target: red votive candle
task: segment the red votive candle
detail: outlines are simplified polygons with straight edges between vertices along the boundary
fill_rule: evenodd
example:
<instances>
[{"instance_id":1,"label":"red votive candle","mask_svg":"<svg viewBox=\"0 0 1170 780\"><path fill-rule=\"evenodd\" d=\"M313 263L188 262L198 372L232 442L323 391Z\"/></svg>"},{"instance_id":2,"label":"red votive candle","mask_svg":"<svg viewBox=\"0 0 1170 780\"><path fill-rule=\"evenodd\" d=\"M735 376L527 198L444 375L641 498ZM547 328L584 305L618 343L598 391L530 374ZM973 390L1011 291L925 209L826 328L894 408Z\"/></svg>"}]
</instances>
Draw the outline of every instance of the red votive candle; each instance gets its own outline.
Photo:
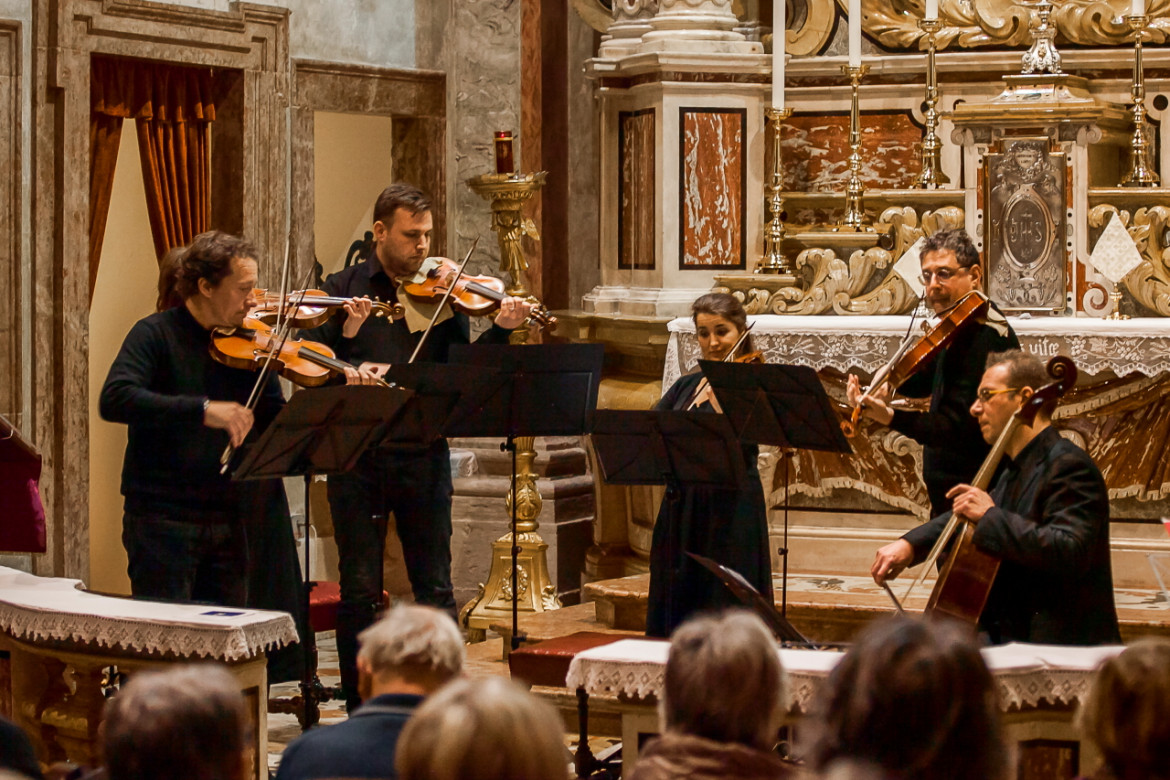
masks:
<instances>
[{"instance_id":1,"label":"red votive candle","mask_svg":"<svg viewBox=\"0 0 1170 780\"><path fill-rule=\"evenodd\" d=\"M496 174L512 174L515 170L513 147L513 131L497 131L494 135Z\"/></svg>"}]
</instances>

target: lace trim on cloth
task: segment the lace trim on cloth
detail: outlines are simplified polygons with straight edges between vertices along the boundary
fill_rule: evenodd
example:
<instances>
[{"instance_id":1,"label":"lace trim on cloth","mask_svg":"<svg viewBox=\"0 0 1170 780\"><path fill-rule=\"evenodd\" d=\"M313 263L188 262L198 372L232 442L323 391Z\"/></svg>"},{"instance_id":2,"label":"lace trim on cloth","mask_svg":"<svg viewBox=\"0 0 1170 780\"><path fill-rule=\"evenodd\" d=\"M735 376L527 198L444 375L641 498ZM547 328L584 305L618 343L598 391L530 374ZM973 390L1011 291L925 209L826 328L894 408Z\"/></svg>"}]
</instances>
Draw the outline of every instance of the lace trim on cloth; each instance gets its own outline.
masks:
<instances>
[{"instance_id":1,"label":"lace trim on cloth","mask_svg":"<svg viewBox=\"0 0 1170 780\"><path fill-rule=\"evenodd\" d=\"M1015 643L983 650L982 654L995 678L1001 710L1079 702L1087 695L1095 670L1102 661L1121 652L1122 646L1086 647L1065 647ZM661 641L631 639L584 651L573 658L565 684L571 689L583 688L590 696L625 697L650 701L657 699L662 689L669 644ZM807 713L820 687L842 655L834 651L778 650L788 677L788 708Z\"/></svg>"},{"instance_id":2,"label":"lace trim on cloth","mask_svg":"<svg viewBox=\"0 0 1170 780\"><path fill-rule=\"evenodd\" d=\"M246 659L298 641L295 625L288 613L279 612L145 601L105 596L87 592L79 580L38 577L0 566L0 630L16 638L31 641L60 641L90 643L115 650L137 653L155 653L189 657L202 657L231 662Z\"/></svg>"},{"instance_id":3,"label":"lace trim on cloth","mask_svg":"<svg viewBox=\"0 0 1170 780\"><path fill-rule=\"evenodd\" d=\"M809 366L818 370L831 367L843 371L860 371L871 374L887 362L907 331L908 316L808 317L761 315L748 318L754 325L751 336L754 349L763 351L766 362ZM1121 375L1136 371L1149 376L1170 370L1170 335L1162 318L1147 318L1118 321L1072 317L1014 318L1008 320L1025 348L1042 359L1061 354L1072 358L1081 372L1090 376L1109 370ZM691 319L679 318L668 323L670 335L663 378L664 390L697 365L699 351Z\"/></svg>"}]
</instances>

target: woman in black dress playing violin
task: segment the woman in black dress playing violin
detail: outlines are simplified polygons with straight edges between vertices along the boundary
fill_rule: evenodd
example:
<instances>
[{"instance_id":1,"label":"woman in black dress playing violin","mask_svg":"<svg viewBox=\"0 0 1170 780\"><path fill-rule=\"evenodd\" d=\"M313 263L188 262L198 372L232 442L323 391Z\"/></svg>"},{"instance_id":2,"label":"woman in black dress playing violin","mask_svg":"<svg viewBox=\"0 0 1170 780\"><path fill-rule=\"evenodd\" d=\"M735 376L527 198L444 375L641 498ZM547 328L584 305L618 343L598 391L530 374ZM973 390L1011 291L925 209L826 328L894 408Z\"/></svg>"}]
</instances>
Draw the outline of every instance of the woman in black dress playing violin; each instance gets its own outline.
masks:
<instances>
[{"instance_id":1,"label":"woman in black dress playing violin","mask_svg":"<svg viewBox=\"0 0 1170 780\"><path fill-rule=\"evenodd\" d=\"M718 579L686 554L693 553L711 558L743 575L765 598L771 598L771 574L766 507L757 464L758 447L754 444L742 446L745 476L743 484L733 489L681 484L668 489L657 518L651 545L651 575L646 636L666 637L689 616L705 610L715 610L739 604ZM737 355L750 351L750 337L741 340L747 330L747 315L741 303L728 293L709 293L698 298L691 307L702 360L724 360L735 348ZM700 386L702 375L697 371L679 378L658 403L656 409L716 412L711 399Z\"/></svg>"}]
</instances>

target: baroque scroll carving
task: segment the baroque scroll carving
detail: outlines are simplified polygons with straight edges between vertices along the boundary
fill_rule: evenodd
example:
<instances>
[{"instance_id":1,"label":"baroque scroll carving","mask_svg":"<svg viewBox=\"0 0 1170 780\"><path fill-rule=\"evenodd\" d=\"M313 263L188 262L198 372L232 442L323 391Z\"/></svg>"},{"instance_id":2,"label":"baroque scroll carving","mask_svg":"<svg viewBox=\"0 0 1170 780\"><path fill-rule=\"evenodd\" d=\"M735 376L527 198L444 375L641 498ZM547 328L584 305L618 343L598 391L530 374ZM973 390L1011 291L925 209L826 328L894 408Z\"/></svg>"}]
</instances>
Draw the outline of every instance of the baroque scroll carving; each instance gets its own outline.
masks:
<instances>
[{"instance_id":1,"label":"baroque scroll carving","mask_svg":"<svg viewBox=\"0 0 1170 780\"><path fill-rule=\"evenodd\" d=\"M1133 239L1143 259L1141 263L1123 279L1123 284L1137 303L1163 317L1170 316L1170 235L1170 208L1163 206L1141 207L1132 213L1108 204L1102 204L1092 208L1089 213L1089 225L1094 228L1101 228L1107 223L1112 213L1117 213Z\"/></svg>"},{"instance_id":2,"label":"baroque scroll carving","mask_svg":"<svg viewBox=\"0 0 1170 780\"><path fill-rule=\"evenodd\" d=\"M944 25L936 35L936 45L940 50L950 47L971 49L983 46L1027 46L1032 40L1030 25L1033 9L1021 3L1003 0L940 0L939 16ZM1128 12L1128 3L1097 0L1053 0L1055 7L1050 22L1064 40L1074 44L1095 45L1124 45L1130 42L1132 33L1121 17ZM924 15L924 0L862 0L864 30L884 46L895 49L925 49L924 33L917 24ZM1152 16L1147 39L1156 44L1164 43L1170 31L1170 19L1166 15L1170 7L1170 0L1153 0L1147 6L1147 13ZM835 0L845 13L846 0ZM811 0L831 4L834 0Z\"/></svg>"},{"instance_id":3,"label":"baroque scroll carving","mask_svg":"<svg viewBox=\"0 0 1170 780\"><path fill-rule=\"evenodd\" d=\"M742 302L748 314L818 315L832 313L843 316L901 314L909 312L917 303L917 297L900 276L892 271L894 264L923 235L964 226L964 209L948 206L920 215L912 206L886 208L878 221L889 228L894 241L890 250L877 246L852 252L846 262L829 246L811 247L800 252L793 263L797 273L797 284L782 283L782 277L750 274L719 276L716 291L729 292Z\"/></svg>"}]
</instances>

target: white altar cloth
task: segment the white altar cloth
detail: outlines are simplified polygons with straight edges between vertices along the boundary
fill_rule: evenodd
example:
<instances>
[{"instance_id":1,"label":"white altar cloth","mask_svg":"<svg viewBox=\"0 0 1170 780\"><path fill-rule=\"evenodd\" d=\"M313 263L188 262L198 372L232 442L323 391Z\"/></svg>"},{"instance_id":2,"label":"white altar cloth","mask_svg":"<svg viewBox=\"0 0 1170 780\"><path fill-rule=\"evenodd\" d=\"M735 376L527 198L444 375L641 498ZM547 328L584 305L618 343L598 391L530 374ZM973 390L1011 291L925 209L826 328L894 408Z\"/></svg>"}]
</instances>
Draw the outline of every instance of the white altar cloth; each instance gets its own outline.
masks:
<instances>
[{"instance_id":1,"label":"white altar cloth","mask_svg":"<svg viewBox=\"0 0 1170 780\"><path fill-rule=\"evenodd\" d=\"M1013 643L981 650L983 656L996 681L1001 708L1005 710L1039 706L1041 702L1071 704L1081 701L1088 692L1094 671L1102 661L1121 652L1124 646L1074 647ZM572 659L565 686L571 689L583 688L590 696L624 696L642 699L657 698L662 689L669 644L664 641L626 639L584 651ZM789 680L788 709L807 712L817 690L844 654L830 651L779 649L778 653Z\"/></svg>"},{"instance_id":2,"label":"white altar cloth","mask_svg":"<svg viewBox=\"0 0 1170 780\"><path fill-rule=\"evenodd\" d=\"M831 367L843 372L860 371L871 374L887 362L904 336L910 323L910 316L802 316L760 315L751 317L753 348L764 352L765 363L805 365L817 369ZM1109 369L1120 376L1136 370L1150 377L1170 370L1170 318L1143 318L1117 321L1083 317L1011 317L1009 321L1024 347L1043 360L1061 354L1072 358L1083 375L1095 375ZM691 318L678 318L668 323L669 339L663 375L663 391L698 363L699 351Z\"/></svg>"},{"instance_id":3,"label":"white altar cloth","mask_svg":"<svg viewBox=\"0 0 1170 780\"><path fill-rule=\"evenodd\" d=\"M170 654L188 658L202 657L231 662L258 656L268 649L274 649L297 641L295 625L290 615L282 612L157 602L107 596L88 592L79 580L39 577L6 567L0 567L0 631L27 641L60 641L89 642L118 651Z\"/></svg>"}]
</instances>

